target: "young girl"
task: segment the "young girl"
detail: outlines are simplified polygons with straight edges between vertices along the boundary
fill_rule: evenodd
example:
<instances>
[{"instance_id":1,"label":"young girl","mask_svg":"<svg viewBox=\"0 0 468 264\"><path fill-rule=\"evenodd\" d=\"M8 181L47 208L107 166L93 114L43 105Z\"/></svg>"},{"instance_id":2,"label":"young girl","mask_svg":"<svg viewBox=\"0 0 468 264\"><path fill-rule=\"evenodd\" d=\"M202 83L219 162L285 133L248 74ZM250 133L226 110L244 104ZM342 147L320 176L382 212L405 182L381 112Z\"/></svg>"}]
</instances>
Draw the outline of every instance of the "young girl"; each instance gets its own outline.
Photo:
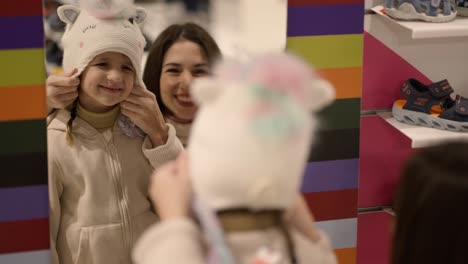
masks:
<instances>
[{"instance_id":1,"label":"young girl","mask_svg":"<svg viewBox=\"0 0 468 264\"><path fill-rule=\"evenodd\" d=\"M142 237L134 251L134 259L138 264L161 263L184 264L220 263L227 264L289 264L296 263L319 264L336 264L336 259L325 234L316 230L317 238L312 240L292 221L288 221L286 214L297 201L297 195L310 147L317 124L313 114L331 101L333 92L328 83L317 79L310 66L293 56L281 54L259 56L247 65L221 64L213 79L204 78L196 81L193 87L193 95L200 107L194 122L187 152L189 156L188 160L183 156L175 163L169 164L154 174L150 194L161 217L161 222L150 228ZM193 184L194 199L191 196L190 180ZM197 219L191 220L191 215L195 215ZM216 129L211 128L216 122ZM190 212L193 205L194 214Z\"/></svg>"},{"instance_id":2,"label":"young girl","mask_svg":"<svg viewBox=\"0 0 468 264\"><path fill-rule=\"evenodd\" d=\"M174 127L165 123L153 94L145 89L141 75L141 60L145 41L138 26L144 19L145 11L129 7L119 7L102 2L96 7L84 2L82 8L66 5L58 9L59 16L67 25L62 41L64 52L63 66L65 71L74 73L72 78L79 78L78 98L73 103L70 110L58 110L48 126L49 193L50 199L50 238L53 263L69 264L73 263L100 264L131 263L130 252L135 241L147 226L157 221L157 216L152 210L147 195L149 176L154 169L177 156L182 146L176 137Z\"/></svg>"}]
</instances>

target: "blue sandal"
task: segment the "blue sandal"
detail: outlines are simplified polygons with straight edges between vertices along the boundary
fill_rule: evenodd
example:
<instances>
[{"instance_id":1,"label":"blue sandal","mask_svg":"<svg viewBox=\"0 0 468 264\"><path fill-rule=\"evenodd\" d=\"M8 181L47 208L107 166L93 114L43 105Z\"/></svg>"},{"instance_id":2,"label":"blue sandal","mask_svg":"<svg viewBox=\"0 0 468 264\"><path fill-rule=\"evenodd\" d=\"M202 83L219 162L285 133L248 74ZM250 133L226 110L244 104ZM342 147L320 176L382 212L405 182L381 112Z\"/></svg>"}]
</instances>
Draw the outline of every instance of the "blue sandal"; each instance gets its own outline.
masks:
<instances>
[{"instance_id":1,"label":"blue sandal","mask_svg":"<svg viewBox=\"0 0 468 264\"><path fill-rule=\"evenodd\" d=\"M468 132L468 99L458 95L454 101L449 95L454 91L446 79L429 85L425 85L414 79L408 79L401 87L401 91L406 100L398 100L393 104L392 113L396 120L412 125L416 125L446 130Z\"/></svg>"}]
</instances>

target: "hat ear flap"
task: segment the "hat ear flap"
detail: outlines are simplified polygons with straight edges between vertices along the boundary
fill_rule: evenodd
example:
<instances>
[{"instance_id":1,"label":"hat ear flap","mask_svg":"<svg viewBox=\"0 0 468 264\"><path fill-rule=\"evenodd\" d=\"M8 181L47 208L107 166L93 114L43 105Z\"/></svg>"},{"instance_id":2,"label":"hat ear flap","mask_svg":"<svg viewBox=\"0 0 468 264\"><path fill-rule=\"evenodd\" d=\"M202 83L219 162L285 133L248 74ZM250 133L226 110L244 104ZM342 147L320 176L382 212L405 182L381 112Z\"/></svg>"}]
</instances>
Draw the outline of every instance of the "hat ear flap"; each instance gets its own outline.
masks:
<instances>
[{"instance_id":1,"label":"hat ear flap","mask_svg":"<svg viewBox=\"0 0 468 264\"><path fill-rule=\"evenodd\" d=\"M134 17L134 21L138 24L142 24L146 19L147 18L147 14L145 10L145 9L138 7L136 9L136 16Z\"/></svg>"},{"instance_id":2,"label":"hat ear flap","mask_svg":"<svg viewBox=\"0 0 468 264\"><path fill-rule=\"evenodd\" d=\"M63 5L58 8L57 11L59 17L64 23L68 24L72 24L75 22L79 15L81 11L79 8L71 5Z\"/></svg>"},{"instance_id":3,"label":"hat ear flap","mask_svg":"<svg viewBox=\"0 0 468 264\"><path fill-rule=\"evenodd\" d=\"M314 112L319 111L333 102L335 98L335 90L333 86L329 81L322 79L317 79L312 81L311 85L312 89L311 95L311 99L308 106L308 109Z\"/></svg>"}]
</instances>

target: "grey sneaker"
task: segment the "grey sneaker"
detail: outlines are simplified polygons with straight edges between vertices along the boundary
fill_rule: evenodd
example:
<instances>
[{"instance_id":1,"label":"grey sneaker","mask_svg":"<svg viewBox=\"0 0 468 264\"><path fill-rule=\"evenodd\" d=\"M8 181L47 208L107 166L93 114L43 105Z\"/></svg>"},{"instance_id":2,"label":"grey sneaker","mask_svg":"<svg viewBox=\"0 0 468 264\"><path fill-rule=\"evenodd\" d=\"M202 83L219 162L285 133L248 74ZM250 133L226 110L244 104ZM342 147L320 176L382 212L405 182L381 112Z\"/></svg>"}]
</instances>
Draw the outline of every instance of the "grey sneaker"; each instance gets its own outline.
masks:
<instances>
[{"instance_id":1,"label":"grey sneaker","mask_svg":"<svg viewBox=\"0 0 468 264\"><path fill-rule=\"evenodd\" d=\"M454 3L450 0L386 0L385 9L385 13L391 17L396 19L407 20L422 20L428 22L447 22L452 20L456 17L457 13L455 9Z\"/></svg>"}]
</instances>

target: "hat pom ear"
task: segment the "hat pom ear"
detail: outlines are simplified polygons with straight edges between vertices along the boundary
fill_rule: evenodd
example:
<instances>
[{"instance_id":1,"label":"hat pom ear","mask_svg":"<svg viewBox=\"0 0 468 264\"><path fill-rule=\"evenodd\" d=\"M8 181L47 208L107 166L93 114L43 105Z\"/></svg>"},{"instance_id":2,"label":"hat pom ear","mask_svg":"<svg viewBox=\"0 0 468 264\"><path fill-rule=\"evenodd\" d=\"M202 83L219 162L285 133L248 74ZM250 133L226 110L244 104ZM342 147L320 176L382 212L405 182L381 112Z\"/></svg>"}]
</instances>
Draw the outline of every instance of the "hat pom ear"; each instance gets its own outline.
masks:
<instances>
[{"instance_id":1,"label":"hat pom ear","mask_svg":"<svg viewBox=\"0 0 468 264\"><path fill-rule=\"evenodd\" d=\"M95 17L102 19L119 18L129 18L128 14L131 14L135 12L133 5L133 0L80 0L80 6L89 13Z\"/></svg>"},{"instance_id":2,"label":"hat pom ear","mask_svg":"<svg viewBox=\"0 0 468 264\"><path fill-rule=\"evenodd\" d=\"M329 81L322 79L314 79L311 84L311 88L312 88L310 96L311 96L308 107L311 111L315 112L319 111L325 107L332 103L335 98L335 90L333 86Z\"/></svg>"},{"instance_id":3,"label":"hat pom ear","mask_svg":"<svg viewBox=\"0 0 468 264\"><path fill-rule=\"evenodd\" d=\"M206 78L201 77L194 80L191 86L191 93L196 103L200 105L214 101L221 94L223 90L223 86L219 84L219 83L216 79L205 77Z\"/></svg>"},{"instance_id":4,"label":"hat pom ear","mask_svg":"<svg viewBox=\"0 0 468 264\"><path fill-rule=\"evenodd\" d=\"M70 5L62 5L64 6L60 6L57 10L57 13L59 17L64 23L68 24L72 24L75 22L79 15L81 11L80 8Z\"/></svg>"},{"instance_id":5,"label":"hat pom ear","mask_svg":"<svg viewBox=\"0 0 468 264\"><path fill-rule=\"evenodd\" d=\"M138 7L136 9L136 15L134 17L134 22L138 23L136 24L141 24L145 21L147 17L147 13L146 13L145 9Z\"/></svg>"}]
</instances>

